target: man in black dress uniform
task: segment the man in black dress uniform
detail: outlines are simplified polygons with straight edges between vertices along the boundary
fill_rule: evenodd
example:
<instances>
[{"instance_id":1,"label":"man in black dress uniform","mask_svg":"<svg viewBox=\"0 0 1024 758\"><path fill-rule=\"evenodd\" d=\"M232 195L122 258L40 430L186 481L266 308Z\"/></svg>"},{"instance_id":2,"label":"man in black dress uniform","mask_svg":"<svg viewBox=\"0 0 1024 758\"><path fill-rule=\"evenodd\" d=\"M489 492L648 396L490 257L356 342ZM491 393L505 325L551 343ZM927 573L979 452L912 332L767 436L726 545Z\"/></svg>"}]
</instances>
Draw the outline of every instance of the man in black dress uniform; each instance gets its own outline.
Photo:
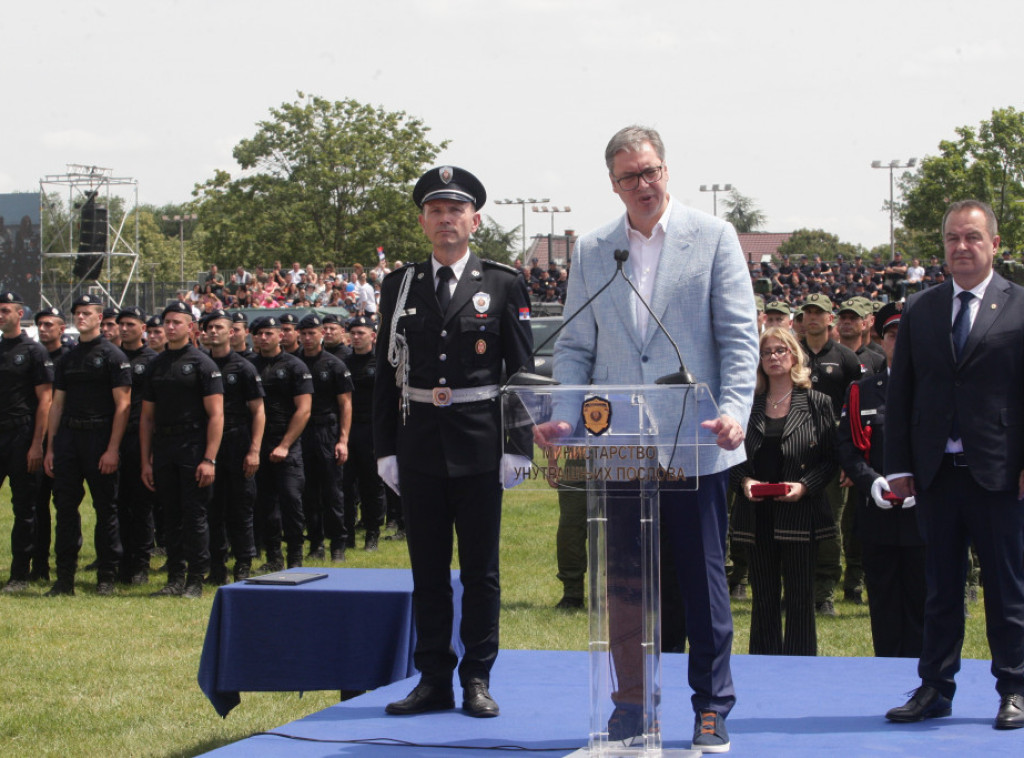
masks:
<instances>
[{"instance_id":1,"label":"man in black dress uniform","mask_svg":"<svg viewBox=\"0 0 1024 758\"><path fill-rule=\"evenodd\" d=\"M332 314L327 314L323 316L323 348L343 361L347 361L352 354L353 348L344 343L344 338L345 334L344 329L338 317Z\"/></svg>"},{"instance_id":2,"label":"man in black dress uniform","mask_svg":"<svg viewBox=\"0 0 1024 758\"><path fill-rule=\"evenodd\" d=\"M838 429L838 448L841 467L856 485L859 494L848 506L861 541L874 651L878 657L919 657L922 649L925 590L925 544L919 531L913 497L895 505L885 497L890 488L882 473L884 466L885 401L888 384L888 369L850 384ZM876 330L882 337L887 361L891 363L903 303L890 303L880 310L876 322Z\"/></svg>"},{"instance_id":3,"label":"man in black dress uniform","mask_svg":"<svg viewBox=\"0 0 1024 758\"><path fill-rule=\"evenodd\" d=\"M187 304L175 301L162 313L167 341L167 349L150 363L147 370L140 424L140 435L143 483L161 500L167 540L167 585L152 596L201 597L203 581L210 563L207 511L212 496L217 454L220 446L223 428L223 388L220 372L212 359L191 343L194 326L193 314Z\"/></svg>"},{"instance_id":4,"label":"man in black dress uniform","mask_svg":"<svg viewBox=\"0 0 1024 758\"><path fill-rule=\"evenodd\" d=\"M349 506L355 502L355 491L358 486L365 530L364 550L373 551L378 547L380 528L383 521L383 485L377 472L372 433L373 403L373 389L376 375L375 342L375 322L366 316L357 316L348 324L352 342L352 354L346 361L352 380L352 420L349 449L349 458L344 469L343 486L346 506L345 513L346 531L351 535L355 527L355 509Z\"/></svg>"},{"instance_id":5,"label":"man in black dress uniform","mask_svg":"<svg viewBox=\"0 0 1024 758\"><path fill-rule=\"evenodd\" d=\"M213 360L221 372L224 389L224 430L218 460L213 499L209 510L211 567L207 583L217 585L227 583L226 565L228 545L235 557L234 576L236 581L248 578L255 553L253 523L256 494L255 476L258 469L265 419L262 382L251 362L232 349L229 343L236 323L224 310L218 309L204 317L202 325Z\"/></svg>"},{"instance_id":6,"label":"man in black dress uniform","mask_svg":"<svg viewBox=\"0 0 1024 758\"><path fill-rule=\"evenodd\" d=\"M266 563L262 568L269 571L281 570L285 565L281 549L282 532L287 546L288 567L301 567L304 538L304 519L302 497L305 479L303 473L301 436L310 416L313 390L312 378L304 362L281 349L281 325L277 317L265 317L252 321L251 330L258 354L252 361L261 379L265 393L266 426L261 448L260 466L257 475L257 533L266 551Z\"/></svg>"},{"instance_id":7,"label":"man in black dress uniform","mask_svg":"<svg viewBox=\"0 0 1024 758\"><path fill-rule=\"evenodd\" d=\"M29 576L30 581L40 580L48 582L50 578L49 557L52 533L52 519L50 506L53 482L51 477L42 470L35 502L35 527L33 547L32 567ZM60 310L54 307L49 307L37 311L34 317L40 343L47 351L54 366L72 348L64 344L65 316ZM49 444L49 440L44 440L44 447Z\"/></svg>"},{"instance_id":8,"label":"man in black dress uniform","mask_svg":"<svg viewBox=\"0 0 1024 758\"><path fill-rule=\"evenodd\" d=\"M0 482L9 477L11 488L11 500L14 517L11 538L12 563L10 577L4 588L5 593L27 590L35 535L35 509L44 452L43 445L54 377L53 365L45 349L22 332L20 322L24 314L24 304L20 295L9 291L0 293L0 374Z\"/></svg>"},{"instance_id":9,"label":"man in black dress uniform","mask_svg":"<svg viewBox=\"0 0 1024 758\"><path fill-rule=\"evenodd\" d=\"M118 492L118 514L123 553L119 576L120 582L138 585L147 583L154 544L155 528L153 510L154 494L142 483L141 472L142 468L139 438L139 424L141 413L144 377L148 363L157 357L157 353L144 343L146 316L136 305L121 310L117 318L121 339L121 347L131 365L132 377L131 403L128 423L121 447L121 462Z\"/></svg>"},{"instance_id":10,"label":"man in black dress uniform","mask_svg":"<svg viewBox=\"0 0 1024 758\"><path fill-rule=\"evenodd\" d=\"M55 370L54 394L48 421L48 437L51 443L44 460L45 471L54 478L53 492L56 515L55 546L57 579L46 596L74 595L74 581L82 539L79 507L84 496L83 482L87 482L96 514L97 594L113 595L116 572L122 555L116 506L120 447L129 417L131 385L130 363L122 351L99 333L103 310L99 297L83 294L72 304L72 314L81 340L62 360Z\"/></svg>"},{"instance_id":11,"label":"man in black dress uniform","mask_svg":"<svg viewBox=\"0 0 1024 758\"><path fill-rule=\"evenodd\" d=\"M146 337L147 345L158 354L162 353L166 346L166 336L164 332L162 317L158 314L150 317L146 323ZM158 535L161 531L162 527L158 526L157 529Z\"/></svg>"},{"instance_id":12,"label":"man in black dress uniform","mask_svg":"<svg viewBox=\"0 0 1024 758\"><path fill-rule=\"evenodd\" d=\"M310 418L302 435L302 453L306 480L303 501L307 532L310 544L310 558L324 559L324 538L330 539L331 560L343 561L346 543L345 505L342 487L343 467L349 455L349 437L352 407L352 383L349 371L344 362L324 350L321 343L323 335L322 322L317 314L308 314L298 324L301 349L300 356L312 377L313 393Z\"/></svg>"},{"instance_id":13,"label":"man in black dress uniform","mask_svg":"<svg viewBox=\"0 0 1024 758\"><path fill-rule=\"evenodd\" d=\"M447 166L429 170L416 184L412 198L422 210L418 220L434 249L430 260L404 267L385 278L382 288L374 406L374 443L381 479L402 496L414 584L413 599L417 639L414 660L423 677L407 697L386 707L389 714L411 714L454 707L452 675L458 661L450 643L453 618L450 572L453 525L457 533L463 593L461 636L466 651L459 668L464 710L474 717L497 716L499 709L489 692L489 675L498 650L499 602L499 536L503 475L514 464L502 451L502 428L498 386L503 364L509 376L521 369L532 370L528 293L522 279L512 267L481 260L469 251L469 236L478 228L486 194L480 180L464 169Z\"/></svg>"}]
</instances>

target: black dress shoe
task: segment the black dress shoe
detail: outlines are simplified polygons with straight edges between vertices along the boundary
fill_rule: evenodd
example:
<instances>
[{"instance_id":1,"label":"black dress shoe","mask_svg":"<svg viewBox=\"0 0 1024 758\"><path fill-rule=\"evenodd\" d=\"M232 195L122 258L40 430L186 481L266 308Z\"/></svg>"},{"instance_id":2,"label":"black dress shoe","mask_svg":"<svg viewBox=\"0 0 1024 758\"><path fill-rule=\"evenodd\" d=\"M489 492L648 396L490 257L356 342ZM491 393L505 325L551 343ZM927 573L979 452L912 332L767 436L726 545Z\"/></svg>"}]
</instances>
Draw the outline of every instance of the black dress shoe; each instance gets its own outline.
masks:
<instances>
[{"instance_id":1,"label":"black dress shoe","mask_svg":"<svg viewBox=\"0 0 1024 758\"><path fill-rule=\"evenodd\" d=\"M75 594L74 585L72 581L61 579L59 577L49 591L45 593L44 597L72 596Z\"/></svg>"},{"instance_id":2,"label":"black dress shoe","mask_svg":"<svg viewBox=\"0 0 1024 758\"><path fill-rule=\"evenodd\" d=\"M489 693L487 684L480 680L470 680L464 687L464 692L462 708L468 715L479 718L497 717L500 712L499 707Z\"/></svg>"},{"instance_id":3,"label":"black dress shoe","mask_svg":"<svg viewBox=\"0 0 1024 758\"><path fill-rule=\"evenodd\" d=\"M1003 730L1010 729L1016 729L1024 727L1024 696L1018 694L1002 695L999 711L994 723L994 728Z\"/></svg>"},{"instance_id":4,"label":"black dress shoe","mask_svg":"<svg viewBox=\"0 0 1024 758\"><path fill-rule=\"evenodd\" d=\"M385 709L386 713L393 715L410 715L432 711L454 709L454 695L452 689L432 685L428 683L420 682L404 699L388 704Z\"/></svg>"},{"instance_id":5,"label":"black dress shoe","mask_svg":"<svg viewBox=\"0 0 1024 758\"><path fill-rule=\"evenodd\" d=\"M887 719L894 722L906 723L947 716L951 715L951 700L943 695L935 688L928 686L920 686L905 705L891 709L886 714Z\"/></svg>"}]
</instances>

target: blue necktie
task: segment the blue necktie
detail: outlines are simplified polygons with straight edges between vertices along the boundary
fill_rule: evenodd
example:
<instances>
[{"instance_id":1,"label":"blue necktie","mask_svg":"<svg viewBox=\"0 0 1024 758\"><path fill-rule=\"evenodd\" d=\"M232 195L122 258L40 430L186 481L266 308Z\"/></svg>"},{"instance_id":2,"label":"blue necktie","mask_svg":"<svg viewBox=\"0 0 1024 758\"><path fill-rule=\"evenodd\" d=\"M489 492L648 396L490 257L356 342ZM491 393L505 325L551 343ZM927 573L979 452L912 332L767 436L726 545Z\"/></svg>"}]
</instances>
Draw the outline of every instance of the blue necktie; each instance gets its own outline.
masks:
<instances>
[{"instance_id":1,"label":"blue necktie","mask_svg":"<svg viewBox=\"0 0 1024 758\"><path fill-rule=\"evenodd\" d=\"M969 291L964 290L958 296L960 303L960 309L953 322L952 331L955 362L959 361L970 332L970 325L969 304L974 295ZM950 438L955 441L960 439L959 420L954 404L953 417Z\"/></svg>"},{"instance_id":2,"label":"blue necktie","mask_svg":"<svg viewBox=\"0 0 1024 758\"><path fill-rule=\"evenodd\" d=\"M960 309L954 320L952 328L952 333L954 349L954 358L958 363L970 332L970 313L969 315L970 302L974 295L969 291L964 290L958 296L960 303Z\"/></svg>"}]
</instances>

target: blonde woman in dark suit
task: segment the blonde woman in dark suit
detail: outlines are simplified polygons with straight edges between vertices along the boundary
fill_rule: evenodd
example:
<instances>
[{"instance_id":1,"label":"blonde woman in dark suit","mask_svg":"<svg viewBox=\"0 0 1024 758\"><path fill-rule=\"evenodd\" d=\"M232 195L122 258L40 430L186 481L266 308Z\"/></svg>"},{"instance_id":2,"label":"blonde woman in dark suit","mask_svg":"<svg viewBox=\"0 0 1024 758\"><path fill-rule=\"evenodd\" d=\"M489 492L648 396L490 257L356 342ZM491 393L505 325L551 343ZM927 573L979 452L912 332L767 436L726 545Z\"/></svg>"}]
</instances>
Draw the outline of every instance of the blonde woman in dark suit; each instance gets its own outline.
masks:
<instances>
[{"instance_id":1,"label":"blonde woman in dark suit","mask_svg":"<svg viewBox=\"0 0 1024 758\"><path fill-rule=\"evenodd\" d=\"M748 546L751 591L753 596L749 653L754 654L816 655L816 639L813 585L816 542L835 534L835 525L823 490L836 472L834 411L829 397L812 389L805 355L792 332L774 326L762 334L755 395L745 441L747 461L732 468L731 483L738 493L734 512L734 540ZM784 484L785 494L759 495L760 484ZM786 598L785 636L782 625L782 591Z\"/></svg>"}]
</instances>

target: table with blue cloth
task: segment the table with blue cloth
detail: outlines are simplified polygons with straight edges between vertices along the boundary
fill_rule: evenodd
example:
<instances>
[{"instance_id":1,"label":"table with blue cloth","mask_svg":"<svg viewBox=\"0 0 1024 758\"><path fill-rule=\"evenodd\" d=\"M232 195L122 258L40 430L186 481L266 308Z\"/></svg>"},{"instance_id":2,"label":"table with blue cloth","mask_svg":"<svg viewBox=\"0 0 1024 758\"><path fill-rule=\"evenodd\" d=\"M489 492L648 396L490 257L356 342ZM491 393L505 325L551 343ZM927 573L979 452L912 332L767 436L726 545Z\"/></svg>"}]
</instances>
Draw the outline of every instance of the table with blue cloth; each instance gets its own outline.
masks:
<instances>
[{"instance_id":1,"label":"table with blue cloth","mask_svg":"<svg viewBox=\"0 0 1024 758\"><path fill-rule=\"evenodd\" d=\"M415 675L413 660L415 641L412 604L412 574L408 569L331 569L307 568L294 571L325 573L326 578L294 586L237 583L221 587L214 598L198 672L199 686L222 717L240 702L241 691L370 690ZM460 657L463 647L458 639L462 589L457 570L452 572L455 616L452 643Z\"/></svg>"}]
</instances>

